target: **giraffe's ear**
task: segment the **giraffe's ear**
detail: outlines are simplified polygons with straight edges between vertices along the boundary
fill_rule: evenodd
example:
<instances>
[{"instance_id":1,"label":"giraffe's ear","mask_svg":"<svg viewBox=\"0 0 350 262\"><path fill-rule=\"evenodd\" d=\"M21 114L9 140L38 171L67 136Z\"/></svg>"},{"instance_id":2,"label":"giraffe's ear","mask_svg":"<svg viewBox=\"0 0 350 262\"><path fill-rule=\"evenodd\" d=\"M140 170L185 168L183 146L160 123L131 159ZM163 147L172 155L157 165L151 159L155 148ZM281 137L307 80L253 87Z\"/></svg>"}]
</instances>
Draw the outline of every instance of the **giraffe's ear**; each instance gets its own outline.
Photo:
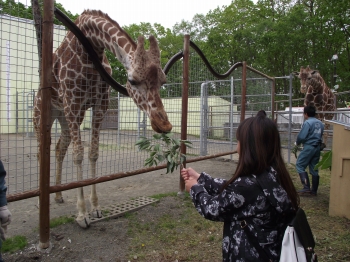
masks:
<instances>
[{"instance_id":1,"label":"giraffe's ear","mask_svg":"<svg viewBox=\"0 0 350 262\"><path fill-rule=\"evenodd\" d=\"M127 70L129 69L131 64L130 63L130 59L129 55L124 49L120 48L116 42L113 42L116 52L116 57L123 65Z\"/></svg>"},{"instance_id":2,"label":"giraffe's ear","mask_svg":"<svg viewBox=\"0 0 350 262\"><path fill-rule=\"evenodd\" d=\"M158 44L156 38L152 35L149 36L150 46L150 50L152 54L156 59L160 60L160 52Z\"/></svg>"},{"instance_id":3,"label":"giraffe's ear","mask_svg":"<svg viewBox=\"0 0 350 262\"><path fill-rule=\"evenodd\" d=\"M311 73L312 75L318 72L316 70L315 71L314 69Z\"/></svg>"},{"instance_id":4,"label":"giraffe's ear","mask_svg":"<svg viewBox=\"0 0 350 262\"><path fill-rule=\"evenodd\" d=\"M296 76L299 76L299 72L295 71L292 73Z\"/></svg>"}]
</instances>

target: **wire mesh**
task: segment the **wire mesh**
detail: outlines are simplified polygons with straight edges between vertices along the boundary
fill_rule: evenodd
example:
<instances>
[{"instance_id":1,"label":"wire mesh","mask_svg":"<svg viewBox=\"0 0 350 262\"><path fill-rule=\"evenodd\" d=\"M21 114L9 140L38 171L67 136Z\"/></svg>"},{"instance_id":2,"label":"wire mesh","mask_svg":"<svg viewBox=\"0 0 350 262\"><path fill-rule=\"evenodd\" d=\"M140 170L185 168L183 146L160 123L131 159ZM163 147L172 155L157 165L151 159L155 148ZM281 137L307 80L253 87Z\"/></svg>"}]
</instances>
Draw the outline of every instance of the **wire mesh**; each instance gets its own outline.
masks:
<instances>
[{"instance_id":1,"label":"wire mesh","mask_svg":"<svg viewBox=\"0 0 350 262\"><path fill-rule=\"evenodd\" d=\"M12 194L38 188L37 142L34 136L32 117L34 97L39 87L38 63L38 50L35 31L32 20L4 14L0 14L1 63L0 84L1 82L0 97L0 141L1 151L0 156L7 172L7 180L8 194ZM64 28L59 26L54 26L56 48L65 33ZM2 11L18 15L20 10L14 9L10 12L2 5Z\"/></svg>"},{"instance_id":2,"label":"wire mesh","mask_svg":"<svg viewBox=\"0 0 350 262\"><path fill-rule=\"evenodd\" d=\"M35 30L33 21L6 15L1 15L1 90L0 104L1 128L0 136L1 146L1 158L8 173L7 178L8 194L15 194L37 189L39 183L38 144L33 125L34 100L39 88L39 63ZM141 136L151 137L154 133L146 114L139 109L131 99L115 92L107 92L99 76L86 65L82 71L76 71L83 64L89 64L88 56L78 44L73 51L81 54L82 60L72 55L66 70L66 75L82 74L80 82L71 84L76 88L74 97L68 96L73 102L71 107L65 109L71 112L77 123L81 123L79 130L83 152L82 179L90 178L89 161L93 136L94 115L101 116L101 106L91 110L92 105L99 104L108 108L102 122L99 134L96 177L135 170L144 168L144 161L148 156L146 152L140 152L134 145ZM241 117L242 69L238 68L226 79L218 80L211 74L200 57L195 52L191 52L191 57L188 110L187 137L193 144L193 148L187 150L188 159L204 156L233 151L236 145L235 132ZM167 84L162 86L160 92L165 109L172 124L174 136L180 139L182 111L182 81L183 69L181 59L170 70L167 76ZM63 113L65 91L61 88L54 77L53 90L52 114L56 120L52 122L51 139L50 180L52 186L56 183L55 179L58 168L56 156L56 146L60 140L69 139L68 133L63 131L67 126ZM246 117L255 115L257 111L264 109L271 116L271 81L261 77L252 72L247 72L247 92ZM77 181L77 169L74 164L73 143L70 143L63 161L61 184ZM54 52L58 47L61 53L71 54L62 43L67 33L63 26L54 26ZM82 114L78 114L75 110L81 108L82 101L86 104ZM58 69L54 63L54 71Z\"/></svg>"}]
</instances>

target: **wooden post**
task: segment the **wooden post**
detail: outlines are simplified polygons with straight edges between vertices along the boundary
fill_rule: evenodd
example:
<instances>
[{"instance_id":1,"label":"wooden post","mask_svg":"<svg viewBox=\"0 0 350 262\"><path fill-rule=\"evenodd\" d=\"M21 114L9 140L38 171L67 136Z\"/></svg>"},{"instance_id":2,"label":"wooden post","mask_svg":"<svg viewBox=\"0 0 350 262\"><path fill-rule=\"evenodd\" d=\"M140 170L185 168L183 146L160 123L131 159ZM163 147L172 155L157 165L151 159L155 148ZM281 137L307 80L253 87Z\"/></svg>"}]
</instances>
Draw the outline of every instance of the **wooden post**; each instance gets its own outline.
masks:
<instances>
[{"instance_id":1,"label":"wooden post","mask_svg":"<svg viewBox=\"0 0 350 262\"><path fill-rule=\"evenodd\" d=\"M39 199L40 203L39 210L39 237L40 237L38 249L46 249L50 247L50 240L49 242L50 232L49 226L50 218L50 196L49 192L50 180L50 156L51 134L51 94L52 82L51 78L52 70L53 35L54 4L54 0L44 0L44 4L42 34L42 60L41 87L39 91L41 96L41 106L40 110L41 114L40 125L40 159L40 192Z\"/></svg>"},{"instance_id":2,"label":"wooden post","mask_svg":"<svg viewBox=\"0 0 350 262\"><path fill-rule=\"evenodd\" d=\"M183 80L182 101L182 108L181 129L181 140L187 140L187 125L188 103L188 99L189 71L189 58L190 40L190 36L185 34L184 39L183 64ZM180 195L185 189L185 183L180 174L180 181L179 185L180 189ZM182 154L186 154L186 146L183 144L181 144L181 152ZM186 163L184 163L183 166L186 167Z\"/></svg>"},{"instance_id":3,"label":"wooden post","mask_svg":"<svg viewBox=\"0 0 350 262\"><path fill-rule=\"evenodd\" d=\"M242 83L241 100L241 117L240 122L243 122L245 118L246 104L246 69L247 71L246 63L247 62L243 61L242 68Z\"/></svg>"}]
</instances>

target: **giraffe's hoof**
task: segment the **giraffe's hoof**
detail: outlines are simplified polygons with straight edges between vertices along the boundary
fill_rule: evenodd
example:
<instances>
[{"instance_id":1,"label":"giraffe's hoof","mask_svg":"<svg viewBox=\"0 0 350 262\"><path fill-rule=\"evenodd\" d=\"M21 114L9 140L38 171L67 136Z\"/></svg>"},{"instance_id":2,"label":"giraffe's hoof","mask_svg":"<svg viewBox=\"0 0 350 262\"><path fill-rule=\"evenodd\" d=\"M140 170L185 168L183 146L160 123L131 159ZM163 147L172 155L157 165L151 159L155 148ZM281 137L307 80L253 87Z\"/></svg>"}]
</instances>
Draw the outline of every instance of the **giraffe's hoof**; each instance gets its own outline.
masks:
<instances>
[{"instance_id":1,"label":"giraffe's hoof","mask_svg":"<svg viewBox=\"0 0 350 262\"><path fill-rule=\"evenodd\" d=\"M57 203L64 203L64 201L63 197L59 197L57 198L56 196L55 201Z\"/></svg>"},{"instance_id":2,"label":"giraffe's hoof","mask_svg":"<svg viewBox=\"0 0 350 262\"><path fill-rule=\"evenodd\" d=\"M90 225L90 219L88 217L84 217L81 219L78 218L80 217L76 218L76 221L81 228L88 228Z\"/></svg>"},{"instance_id":3,"label":"giraffe's hoof","mask_svg":"<svg viewBox=\"0 0 350 262\"><path fill-rule=\"evenodd\" d=\"M99 210L92 210L91 212L91 216L95 218L102 218L102 212L99 208Z\"/></svg>"}]
</instances>

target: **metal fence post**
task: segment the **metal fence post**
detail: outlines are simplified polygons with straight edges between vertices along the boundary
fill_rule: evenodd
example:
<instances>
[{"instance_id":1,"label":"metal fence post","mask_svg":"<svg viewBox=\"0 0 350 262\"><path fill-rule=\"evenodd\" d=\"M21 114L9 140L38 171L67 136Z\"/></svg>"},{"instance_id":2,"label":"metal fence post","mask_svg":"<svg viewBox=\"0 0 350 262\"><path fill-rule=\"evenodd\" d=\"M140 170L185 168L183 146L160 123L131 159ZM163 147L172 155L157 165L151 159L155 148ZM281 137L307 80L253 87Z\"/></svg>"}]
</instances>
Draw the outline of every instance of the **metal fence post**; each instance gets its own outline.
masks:
<instances>
[{"instance_id":1,"label":"metal fence post","mask_svg":"<svg viewBox=\"0 0 350 262\"><path fill-rule=\"evenodd\" d=\"M234 98L234 82L233 77L231 77L230 82L231 91L230 92L231 99L230 112L229 120L230 128L229 136L231 148L230 146L231 151L233 151L233 116ZM230 155L230 160L232 160L232 155Z\"/></svg>"},{"instance_id":2,"label":"metal fence post","mask_svg":"<svg viewBox=\"0 0 350 262\"><path fill-rule=\"evenodd\" d=\"M207 154L207 147L208 127L208 82L206 82L201 84L201 93L200 114L200 155L202 156L206 156Z\"/></svg>"},{"instance_id":3,"label":"metal fence post","mask_svg":"<svg viewBox=\"0 0 350 262\"><path fill-rule=\"evenodd\" d=\"M181 128L181 139L183 140L187 140L187 125L188 103L188 97L189 75L189 59L190 53L189 55L190 43L190 35L186 34L184 37L184 41L183 62L183 80L182 101L182 107ZM180 188L180 192L178 193L182 193L185 189L185 183L183 179L180 174L180 180L179 184ZM183 144L181 144L181 152L182 154L186 154L186 146ZM186 163L184 163L184 167L186 167Z\"/></svg>"},{"instance_id":4,"label":"metal fence post","mask_svg":"<svg viewBox=\"0 0 350 262\"><path fill-rule=\"evenodd\" d=\"M241 103L241 117L240 122L243 122L245 118L246 104L246 69L247 71L246 63L247 62L243 61L242 68L242 86Z\"/></svg>"},{"instance_id":5,"label":"metal fence post","mask_svg":"<svg viewBox=\"0 0 350 262\"><path fill-rule=\"evenodd\" d=\"M289 79L289 113L288 130L288 164L290 164L291 156L291 145L292 147L291 138L291 131L292 125L291 127L292 117L292 85L293 75L291 72Z\"/></svg>"},{"instance_id":6,"label":"metal fence post","mask_svg":"<svg viewBox=\"0 0 350 262\"><path fill-rule=\"evenodd\" d=\"M121 139L120 135L121 129L121 101L120 94L118 91L117 106L118 104L117 113L117 142L118 146L121 147Z\"/></svg>"}]
</instances>

